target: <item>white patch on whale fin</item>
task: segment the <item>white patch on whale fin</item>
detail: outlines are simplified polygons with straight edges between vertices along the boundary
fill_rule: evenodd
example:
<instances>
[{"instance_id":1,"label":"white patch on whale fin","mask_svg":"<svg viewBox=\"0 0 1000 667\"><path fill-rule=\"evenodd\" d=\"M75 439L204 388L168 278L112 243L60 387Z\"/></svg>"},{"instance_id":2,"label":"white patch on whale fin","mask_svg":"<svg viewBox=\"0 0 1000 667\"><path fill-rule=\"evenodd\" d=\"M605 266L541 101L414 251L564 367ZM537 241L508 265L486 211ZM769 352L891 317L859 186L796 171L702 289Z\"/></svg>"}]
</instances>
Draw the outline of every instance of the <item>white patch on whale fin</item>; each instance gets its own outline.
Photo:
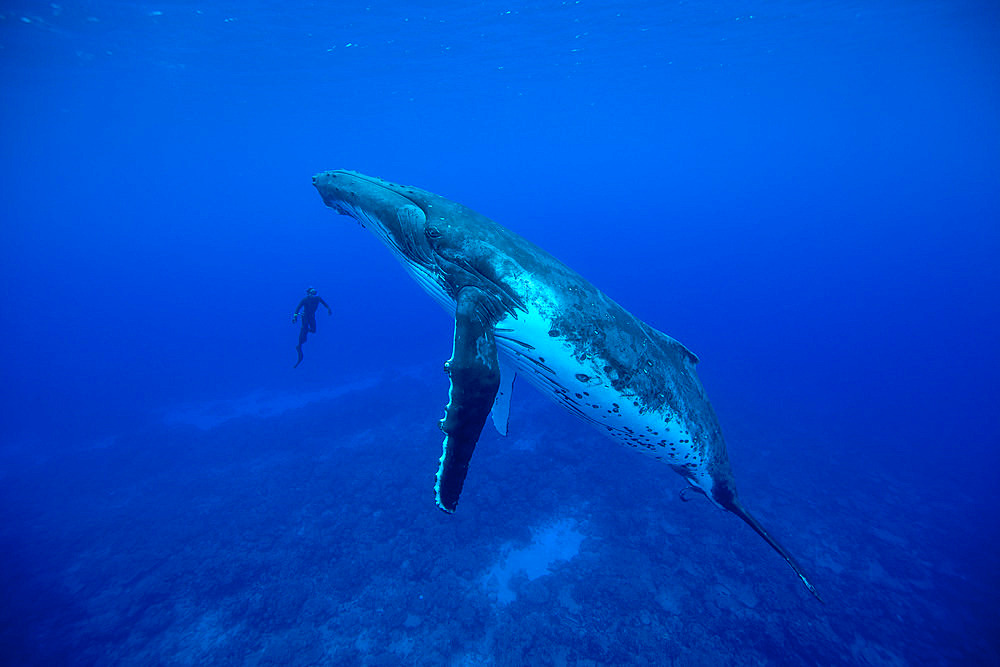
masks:
<instances>
[{"instance_id":1,"label":"white patch on whale fin","mask_svg":"<svg viewBox=\"0 0 1000 667\"><path fill-rule=\"evenodd\" d=\"M491 412L491 416L495 427L500 434L506 436L508 430L510 403L512 392L513 383L516 376L516 371L507 363L501 359L499 366L501 375L499 388Z\"/></svg>"}]
</instances>

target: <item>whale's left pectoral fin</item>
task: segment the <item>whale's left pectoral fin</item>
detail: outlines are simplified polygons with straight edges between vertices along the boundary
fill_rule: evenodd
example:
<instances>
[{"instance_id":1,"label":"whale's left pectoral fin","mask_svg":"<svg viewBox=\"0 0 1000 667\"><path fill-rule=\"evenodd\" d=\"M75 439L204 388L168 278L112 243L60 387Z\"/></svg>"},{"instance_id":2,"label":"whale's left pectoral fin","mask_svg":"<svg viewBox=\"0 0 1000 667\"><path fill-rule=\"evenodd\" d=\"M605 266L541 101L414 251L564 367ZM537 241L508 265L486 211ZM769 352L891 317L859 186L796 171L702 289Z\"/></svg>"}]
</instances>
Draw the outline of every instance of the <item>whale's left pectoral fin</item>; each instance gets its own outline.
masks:
<instances>
[{"instance_id":1,"label":"whale's left pectoral fin","mask_svg":"<svg viewBox=\"0 0 1000 667\"><path fill-rule=\"evenodd\" d=\"M516 372L509 364L500 361L500 383L491 412L492 420L497 431L502 435L506 436L508 431L510 404Z\"/></svg>"},{"instance_id":2,"label":"whale's left pectoral fin","mask_svg":"<svg viewBox=\"0 0 1000 667\"><path fill-rule=\"evenodd\" d=\"M493 407L500 384L500 370L492 323L486 315L489 310L486 295L476 287L464 287L458 295L457 303L453 354L446 367L451 383L445 418L441 420L440 426L445 436L435 487L436 502L439 508L449 513L454 512L465 481L469 464L482 429Z\"/></svg>"}]
</instances>

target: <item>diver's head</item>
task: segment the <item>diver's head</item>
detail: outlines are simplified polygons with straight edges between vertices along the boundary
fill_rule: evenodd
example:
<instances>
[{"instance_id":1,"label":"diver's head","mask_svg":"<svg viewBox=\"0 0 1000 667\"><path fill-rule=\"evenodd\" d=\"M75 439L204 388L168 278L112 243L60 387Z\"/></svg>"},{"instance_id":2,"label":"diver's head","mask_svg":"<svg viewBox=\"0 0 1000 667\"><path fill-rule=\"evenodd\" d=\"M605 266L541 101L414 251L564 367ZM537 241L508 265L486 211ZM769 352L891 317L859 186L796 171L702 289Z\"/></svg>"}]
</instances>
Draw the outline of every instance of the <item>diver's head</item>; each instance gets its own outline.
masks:
<instances>
[{"instance_id":1,"label":"diver's head","mask_svg":"<svg viewBox=\"0 0 1000 667\"><path fill-rule=\"evenodd\" d=\"M307 295L312 296L314 296L318 294L318 293L317 289L311 286L306 289L306 291Z\"/></svg>"}]
</instances>

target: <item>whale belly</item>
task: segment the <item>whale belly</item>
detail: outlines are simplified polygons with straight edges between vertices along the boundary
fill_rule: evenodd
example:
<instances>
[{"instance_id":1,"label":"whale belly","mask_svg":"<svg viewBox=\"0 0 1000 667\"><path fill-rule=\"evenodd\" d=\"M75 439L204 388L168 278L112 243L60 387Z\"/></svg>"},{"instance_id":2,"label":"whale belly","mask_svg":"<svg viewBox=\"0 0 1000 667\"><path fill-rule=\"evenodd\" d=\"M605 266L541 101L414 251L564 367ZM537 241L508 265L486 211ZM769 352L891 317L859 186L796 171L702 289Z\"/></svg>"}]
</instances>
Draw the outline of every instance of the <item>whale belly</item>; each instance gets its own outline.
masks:
<instances>
[{"instance_id":1,"label":"whale belly","mask_svg":"<svg viewBox=\"0 0 1000 667\"><path fill-rule=\"evenodd\" d=\"M518 311L517 317L509 316L497 323L495 329L496 340L502 358L539 390L571 412L599 429L614 440L668 464L692 483L706 490L712 489L712 481L705 467L703 457L692 444L692 435L680 416L668 409L647 409L640 397L615 388L604 369L609 363L596 355L583 352L558 332L551 321L536 310Z\"/></svg>"}]
</instances>

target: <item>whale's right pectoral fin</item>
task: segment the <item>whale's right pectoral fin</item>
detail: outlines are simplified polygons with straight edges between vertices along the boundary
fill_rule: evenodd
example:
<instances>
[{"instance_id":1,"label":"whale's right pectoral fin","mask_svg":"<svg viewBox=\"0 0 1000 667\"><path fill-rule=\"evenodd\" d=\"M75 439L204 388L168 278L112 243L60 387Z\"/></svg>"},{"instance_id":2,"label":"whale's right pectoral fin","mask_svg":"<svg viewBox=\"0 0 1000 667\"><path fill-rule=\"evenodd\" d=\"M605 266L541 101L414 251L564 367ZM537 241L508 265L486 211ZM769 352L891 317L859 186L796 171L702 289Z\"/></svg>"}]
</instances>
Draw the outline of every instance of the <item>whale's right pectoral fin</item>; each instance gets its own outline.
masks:
<instances>
[{"instance_id":1,"label":"whale's right pectoral fin","mask_svg":"<svg viewBox=\"0 0 1000 667\"><path fill-rule=\"evenodd\" d=\"M439 424L445 436L435 487L436 502L439 508L449 513L454 512L465 481L470 461L482 429L493 407L500 384L500 370L492 323L486 317L488 297L477 287L465 287L458 293L453 354L446 367L451 383L446 414Z\"/></svg>"}]
</instances>

